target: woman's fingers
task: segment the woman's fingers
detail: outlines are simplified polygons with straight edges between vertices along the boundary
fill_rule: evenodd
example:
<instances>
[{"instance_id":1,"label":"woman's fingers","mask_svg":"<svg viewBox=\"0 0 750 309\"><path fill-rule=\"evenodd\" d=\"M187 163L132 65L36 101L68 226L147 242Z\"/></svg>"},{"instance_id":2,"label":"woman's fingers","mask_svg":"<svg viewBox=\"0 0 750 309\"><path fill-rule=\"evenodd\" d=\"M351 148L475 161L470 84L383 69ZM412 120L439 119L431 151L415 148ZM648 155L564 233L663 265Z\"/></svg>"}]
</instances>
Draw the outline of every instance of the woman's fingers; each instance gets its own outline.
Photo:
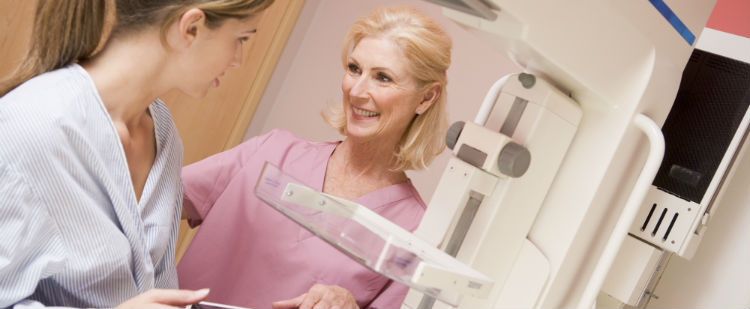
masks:
<instances>
[{"instance_id":1,"label":"woman's fingers","mask_svg":"<svg viewBox=\"0 0 750 309\"><path fill-rule=\"evenodd\" d=\"M153 302L176 306L184 306L200 302L208 296L209 289L203 289L194 291L192 290L157 289L152 289L146 293L151 293L150 297Z\"/></svg>"},{"instance_id":2,"label":"woman's fingers","mask_svg":"<svg viewBox=\"0 0 750 309\"><path fill-rule=\"evenodd\" d=\"M302 300L298 308L303 309L309 309L314 308L314 307L318 302L320 300L321 296L317 291L313 291L313 289L312 289L307 293L306 292L305 296Z\"/></svg>"},{"instance_id":3,"label":"woman's fingers","mask_svg":"<svg viewBox=\"0 0 750 309\"><path fill-rule=\"evenodd\" d=\"M158 289L151 289L124 302L117 307L120 308L161 308L182 307L203 301L208 295L209 289L204 289L196 291L190 290Z\"/></svg>"},{"instance_id":4,"label":"woman's fingers","mask_svg":"<svg viewBox=\"0 0 750 309\"><path fill-rule=\"evenodd\" d=\"M303 299L306 297L307 293L305 293L294 298L280 301L273 302L272 304L272 308L277 309L279 309L300 308L300 305Z\"/></svg>"},{"instance_id":5,"label":"woman's fingers","mask_svg":"<svg viewBox=\"0 0 750 309\"><path fill-rule=\"evenodd\" d=\"M300 308L312 308L316 309L333 308L343 309L352 308L358 308L356 301L352 294L347 289L334 285L325 285L317 284L312 287L308 293L309 302L302 304ZM305 304L309 304L309 306L305 307Z\"/></svg>"},{"instance_id":6,"label":"woman's fingers","mask_svg":"<svg viewBox=\"0 0 750 309\"><path fill-rule=\"evenodd\" d=\"M306 293L291 299L274 302L271 306L276 309L289 309L293 308L308 309L318 309L337 308L339 309L358 308L356 301L352 294L347 290L341 287L333 285L328 285L316 284Z\"/></svg>"}]
</instances>

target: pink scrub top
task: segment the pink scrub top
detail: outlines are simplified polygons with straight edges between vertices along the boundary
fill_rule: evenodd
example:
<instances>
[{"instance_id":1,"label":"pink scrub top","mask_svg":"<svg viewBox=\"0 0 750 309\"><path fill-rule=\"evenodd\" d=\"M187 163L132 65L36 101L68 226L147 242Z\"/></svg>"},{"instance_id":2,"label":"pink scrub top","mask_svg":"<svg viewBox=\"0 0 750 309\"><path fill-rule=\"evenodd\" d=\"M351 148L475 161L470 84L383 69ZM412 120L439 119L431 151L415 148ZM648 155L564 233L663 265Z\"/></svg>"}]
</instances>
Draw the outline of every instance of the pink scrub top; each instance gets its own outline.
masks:
<instances>
[{"instance_id":1,"label":"pink scrub top","mask_svg":"<svg viewBox=\"0 0 750 309\"><path fill-rule=\"evenodd\" d=\"M293 298L307 292L314 284L337 285L347 289L353 294L361 308L399 308L409 288L370 270L351 259L256 197L252 191L265 161L270 162L311 188L322 191L327 162L338 143L328 142L311 142L297 137L287 131L275 130L264 135L253 138L234 148L183 168L184 207L191 220L191 226L201 225L178 266L179 288L190 289L211 288L208 301L254 308L271 308L271 302ZM425 210L425 205L410 181L373 191L354 200L412 232L418 225Z\"/></svg>"}]
</instances>

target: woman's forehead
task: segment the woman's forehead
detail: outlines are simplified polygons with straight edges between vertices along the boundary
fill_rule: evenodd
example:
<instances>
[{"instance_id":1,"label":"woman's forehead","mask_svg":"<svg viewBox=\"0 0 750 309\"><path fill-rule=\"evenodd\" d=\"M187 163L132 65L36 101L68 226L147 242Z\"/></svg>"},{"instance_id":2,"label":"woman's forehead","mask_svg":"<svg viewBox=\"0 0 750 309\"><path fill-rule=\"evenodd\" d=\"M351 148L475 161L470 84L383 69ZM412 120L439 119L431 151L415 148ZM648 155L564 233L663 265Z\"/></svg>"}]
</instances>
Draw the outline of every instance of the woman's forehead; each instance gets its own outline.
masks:
<instances>
[{"instance_id":1,"label":"woman's forehead","mask_svg":"<svg viewBox=\"0 0 750 309\"><path fill-rule=\"evenodd\" d=\"M359 41L349 56L361 64L373 67L385 67L391 69L405 72L408 64L407 60L400 48L394 41L386 38L378 37L366 37Z\"/></svg>"}]
</instances>

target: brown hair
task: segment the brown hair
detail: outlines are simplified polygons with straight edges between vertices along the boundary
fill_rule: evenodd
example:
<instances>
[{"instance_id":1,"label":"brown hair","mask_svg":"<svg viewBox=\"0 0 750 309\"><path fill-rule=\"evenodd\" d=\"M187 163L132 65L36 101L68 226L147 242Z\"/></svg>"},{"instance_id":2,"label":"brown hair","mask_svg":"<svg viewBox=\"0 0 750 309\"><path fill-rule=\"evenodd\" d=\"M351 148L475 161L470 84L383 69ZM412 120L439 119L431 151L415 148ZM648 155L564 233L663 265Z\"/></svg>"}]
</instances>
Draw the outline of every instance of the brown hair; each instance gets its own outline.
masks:
<instances>
[{"instance_id":1,"label":"brown hair","mask_svg":"<svg viewBox=\"0 0 750 309\"><path fill-rule=\"evenodd\" d=\"M351 27L345 38L345 43L341 52L342 63L346 69L348 55L361 40L368 37L380 37L389 39L395 43L404 54L409 72L417 82L419 88L425 88L437 82L442 89L435 103L420 115L414 118L399 142L394 155L396 160L392 169L402 171L412 169L423 169L438 155L445 149L444 136L447 130L446 101L447 70L450 65L452 41L439 24L429 17L415 9L407 6L396 6L380 8L358 19ZM343 112L343 106L330 106L327 114L323 114L324 119L342 134L346 135L346 116Z\"/></svg>"},{"instance_id":2,"label":"brown hair","mask_svg":"<svg viewBox=\"0 0 750 309\"><path fill-rule=\"evenodd\" d=\"M137 32L160 23L162 43L167 29L184 13L191 8L199 8L206 14L206 27L213 28L220 26L225 19L232 18L241 19L249 17L269 7L274 0L39 0L36 10L30 49L15 72L0 84L0 96L3 96L24 82L38 75L61 68L70 64L91 58L109 38ZM105 37L105 28L109 11L114 9L115 21L110 37Z\"/></svg>"}]
</instances>

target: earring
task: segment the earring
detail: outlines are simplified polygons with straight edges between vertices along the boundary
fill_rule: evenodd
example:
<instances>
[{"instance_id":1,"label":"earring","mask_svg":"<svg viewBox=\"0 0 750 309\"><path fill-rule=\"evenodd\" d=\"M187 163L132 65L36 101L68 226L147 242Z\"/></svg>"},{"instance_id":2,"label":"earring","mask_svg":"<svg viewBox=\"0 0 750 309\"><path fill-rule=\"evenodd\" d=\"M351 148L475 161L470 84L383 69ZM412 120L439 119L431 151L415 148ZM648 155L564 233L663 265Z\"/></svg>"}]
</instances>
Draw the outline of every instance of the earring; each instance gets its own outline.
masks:
<instances>
[{"instance_id":1,"label":"earring","mask_svg":"<svg viewBox=\"0 0 750 309\"><path fill-rule=\"evenodd\" d=\"M424 111L422 109L418 109L416 112L417 115L421 115Z\"/></svg>"}]
</instances>

